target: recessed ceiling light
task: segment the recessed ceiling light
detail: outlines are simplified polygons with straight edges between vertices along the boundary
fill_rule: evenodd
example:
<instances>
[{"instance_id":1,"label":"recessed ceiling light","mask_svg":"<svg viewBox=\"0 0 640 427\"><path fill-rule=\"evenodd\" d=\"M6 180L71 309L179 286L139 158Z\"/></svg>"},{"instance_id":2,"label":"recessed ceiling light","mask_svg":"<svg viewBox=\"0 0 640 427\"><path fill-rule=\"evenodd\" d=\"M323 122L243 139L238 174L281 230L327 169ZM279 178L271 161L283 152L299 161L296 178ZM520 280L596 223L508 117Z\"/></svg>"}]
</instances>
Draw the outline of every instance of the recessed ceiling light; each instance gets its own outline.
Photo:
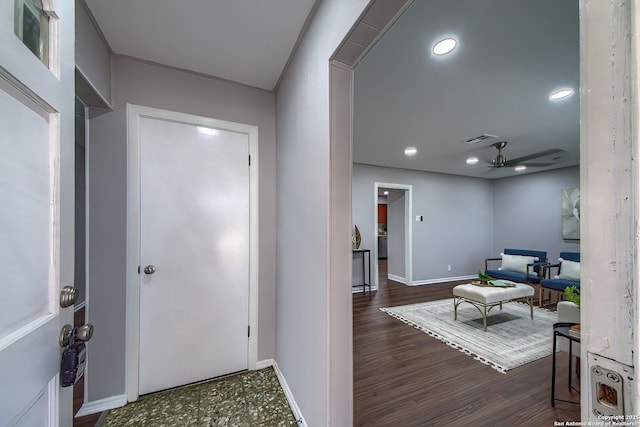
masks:
<instances>
[{"instance_id":1,"label":"recessed ceiling light","mask_svg":"<svg viewBox=\"0 0 640 427\"><path fill-rule=\"evenodd\" d=\"M572 95L573 93L573 89L569 88L562 88L564 89L560 89L553 92L549 95L549 99L553 101L563 99L568 97Z\"/></svg>"},{"instance_id":2,"label":"recessed ceiling light","mask_svg":"<svg viewBox=\"0 0 640 427\"><path fill-rule=\"evenodd\" d=\"M518 166L517 166L513 169L517 172L521 172L525 170L526 170L526 166L524 165L520 165Z\"/></svg>"},{"instance_id":3,"label":"recessed ceiling light","mask_svg":"<svg viewBox=\"0 0 640 427\"><path fill-rule=\"evenodd\" d=\"M384 191L384 193L383 193L385 196L389 194L389 191Z\"/></svg>"},{"instance_id":4,"label":"recessed ceiling light","mask_svg":"<svg viewBox=\"0 0 640 427\"><path fill-rule=\"evenodd\" d=\"M442 55L446 54L450 52L455 48L457 44L457 40L453 38L445 38L434 45L433 49L433 53L437 55Z\"/></svg>"},{"instance_id":5,"label":"recessed ceiling light","mask_svg":"<svg viewBox=\"0 0 640 427\"><path fill-rule=\"evenodd\" d=\"M467 164L472 165L477 164L479 160L477 157L469 157L471 158L467 158L466 161Z\"/></svg>"},{"instance_id":6,"label":"recessed ceiling light","mask_svg":"<svg viewBox=\"0 0 640 427\"><path fill-rule=\"evenodd\" d=\"M406 149L405 147L404 154L407 156L414 156L417 152L417 148L415 147L407 147Z\"/></svg>"}]
</instances>

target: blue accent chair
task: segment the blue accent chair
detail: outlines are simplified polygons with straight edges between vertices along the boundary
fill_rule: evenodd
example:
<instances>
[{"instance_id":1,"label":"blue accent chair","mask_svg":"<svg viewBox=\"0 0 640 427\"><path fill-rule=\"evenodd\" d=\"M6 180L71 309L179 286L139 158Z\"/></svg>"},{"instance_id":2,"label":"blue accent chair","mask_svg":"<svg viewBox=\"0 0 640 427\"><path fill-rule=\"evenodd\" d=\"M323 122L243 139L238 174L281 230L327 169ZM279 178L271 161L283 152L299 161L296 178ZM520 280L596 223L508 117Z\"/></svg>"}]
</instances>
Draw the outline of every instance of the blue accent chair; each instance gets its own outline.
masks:
<instances>
[{"instance_id":1,"label":"blue accent chair","mask_svg":"<svg viewBox=\"0 0 640 427\"><path fill-rule=\"evenodd\" d=\"M509 280L515 282L528 284L538 288L542 274L542 266L547 264L547 252L543 251L522 249L513 249L507 248L502 252L507 255L512 255L529 256L538 258L538 261L529 264L525 272L500 269L490 269L489 264L493 261L502 261L502 257L488 258L485 259L485 273L494 278ZM535 272L537 274L531 274Z\"/></svg>"},{"instance_id":2,"label":"blue accent chair","mask_svg":"<svg viewBox=\"0 0 640 427\"><path fill-rule=\"evenodd\" d=\"M556 293L559 301L567 287L575 286L579 291L580 287L580 281L565 278L561 278L562 274L562 260L565 261L580 262L580 252L561 252L559 262L555 264L548 264L543 267L542 279L540 281L540 293L539 297L540 305L545 291L549 291L550 296L549 297L551 301L551 293ZM557 272L554 276L550 276L553 268L557 268ZM559 276L558 279L554 277Z\"/></svg>"}]
</instances>

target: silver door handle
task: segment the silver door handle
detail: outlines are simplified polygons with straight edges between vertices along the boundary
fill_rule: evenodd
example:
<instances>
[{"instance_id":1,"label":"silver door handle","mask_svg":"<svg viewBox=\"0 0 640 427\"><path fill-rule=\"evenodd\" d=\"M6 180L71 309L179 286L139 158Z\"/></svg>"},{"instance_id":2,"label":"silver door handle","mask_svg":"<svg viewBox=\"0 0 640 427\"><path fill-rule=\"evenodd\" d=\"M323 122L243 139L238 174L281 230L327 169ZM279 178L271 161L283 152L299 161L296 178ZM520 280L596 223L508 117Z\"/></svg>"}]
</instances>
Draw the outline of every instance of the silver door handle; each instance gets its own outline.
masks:
<instances>
[{"instance_id":1,"label":"silver door handle","mask_svg":"<svg viewBox=\"0 0 640 427\"><path fill-rule=\"evenodd\" d=\"M66 286L61 289L60 294L60 307L65 308L74 305L77 300L79 294L79 290L72 286Z\"/></svg>"},{"instance_id":2,"label":"silver door handle","mask_svg":"<svg viewBox=\"0 0 640 427\"><path fill-rule=\"evenodd\" d=\"M150 275L155 273L157 269L154 265L147 265L143 270L145 274Z\"/></svg>"},{"instance_id":3,"label":"silver door handle","mask_svg":"<svg viewBox=\"0 0 640 427\"><path fill-rule=\"evenodd\" d=\"M84 342L89 341L92 337L94 329L93 325L88 323L84 325L77 328L76 331L76 340Z\"/></svg>"}]
</instances>

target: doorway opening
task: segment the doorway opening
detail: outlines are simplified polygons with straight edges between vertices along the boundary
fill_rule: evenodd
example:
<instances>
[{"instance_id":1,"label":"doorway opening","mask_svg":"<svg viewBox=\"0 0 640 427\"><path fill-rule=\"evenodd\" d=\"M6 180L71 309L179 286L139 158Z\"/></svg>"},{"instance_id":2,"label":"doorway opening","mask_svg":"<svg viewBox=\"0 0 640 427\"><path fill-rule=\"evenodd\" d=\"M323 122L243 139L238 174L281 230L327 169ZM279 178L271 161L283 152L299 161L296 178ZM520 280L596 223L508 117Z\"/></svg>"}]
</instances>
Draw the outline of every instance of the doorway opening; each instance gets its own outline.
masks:
<instances>
[{"instance_id":1,"label":"doorway opening","mask_svg":"<svg viewBox=\"0 0 640 427\"><path fill-rule=\"evenodd\" d=\"M592 12L585 18L581 18L581 25L586 21L593 22L591 21L597 21L596 17L595 19L596 13ZM354 66L359 63L363 55L362 56L354 60L347 65L345 60L345 64L352 72ZM603 125L596 120L594 120L594 126L589 126L589 130L592 132L593 128L597 129ZM581 141L581 148L583 155L587 153L587 144L583 141ZM336 142L340 142L341 138L347 138L346 134L341 134L332 139ZM332 177L337 177L341 176L342 171L333 171L332 169L331 174ZM581 176L581 184L584 185L587 181L585 177L586 174L582 173ZM585 59L581 64L581 70L587 68L587 62ZM590 251L588 245L584 245L581 249L584 251ZM596 27L604 33L608 34L604 29L599 26L595 25L593 26ZM335 217L331 219L332 223L340 223ZM590 105L585 99L583 107ZM341 130L336 127L332 126L332 131ZM593 37L594 30L590 30L592 31L588 34ZM590 48L586 51L592 52L594 48ZM585 37L583 34L580 38L584 41ZM350 37L347 37L344 44L346 44ZM592 62L589 62L588 65L593 66ZM594 99L593 94L590 98L590 102L593 98ZM610 92L606 92L607 95L610 95ZM617 75L615 79L620 79ZM623 55L627 52L621 52ZM335 56L339 57L340 55L338 54ZM583 118L585 113L582 113ZM364 12L363 15L367 15ZM597 39L594 36L593 39ZM596 218L600 220L600 217ZM352 102L351 98L349 101ZM584 129L586 130L587 125ZM366 54L367 49L365 49ZM592 153L589 154L593 155ZM333 85L332 88L333 91ZM597 88L600 89L600 87ZM338 102L335 103L338 104ZM333 149L333 143L332 146Z\"/></svg>"},{"instance_id":2,"label":"doorway opening","mask_svg":"<svg viewBox=\"0 0 640 427\"><path fill-rule=\"evenodd\" d=\"M378 289L381 283L381 274L387 276L382 278L385 283L387 279L408 285L412 284L412 185L377 182L374 185L374 235L377 242L374 260L374 288Z\"/></svg>"},{"instance_id":3,"label":"doorway opening","mask_svg":"<svg viewBox=\"0 0 640 427\"><path fill-rule=\"evenodd\" d=\"M74 273L74 286L79 289L79 296L74 308L74 317L73 321L76 327L91 322L90 283L91 279L90 268L90 223L89 217L91 213L90 180L92 167L91 160L91 124L93 119L112 110L110 103L100 94L80 68L75 68L75 110L74 114L75 148L75 217L74 230L75 234ZM75 423L89 423L97 421L100 414L95 412L88 403L89 385L87 369L84 376L74 385L73 396L73 411ZM87 355L87 368L91 363L91 351Z\"/></svg>"}]
</instances>

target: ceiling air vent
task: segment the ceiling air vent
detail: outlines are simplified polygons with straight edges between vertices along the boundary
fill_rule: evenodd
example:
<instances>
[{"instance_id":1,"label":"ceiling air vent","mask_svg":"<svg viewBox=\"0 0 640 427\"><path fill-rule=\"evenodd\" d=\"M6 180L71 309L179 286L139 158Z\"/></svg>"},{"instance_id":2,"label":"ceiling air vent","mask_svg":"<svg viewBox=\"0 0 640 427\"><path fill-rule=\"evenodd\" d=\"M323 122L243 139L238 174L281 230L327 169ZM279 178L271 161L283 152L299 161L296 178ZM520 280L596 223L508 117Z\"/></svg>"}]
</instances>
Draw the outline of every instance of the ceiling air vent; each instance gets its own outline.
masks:
<instances>
[{"instance_id":1,"label":"ceiling air vent","mask_svg":"<svg viewBox=\"0 0 640 427\"><path fill-rule=\"evenodd\" d=\"M487 140L492 139L498 138L498 136L487 134L481 134L483 135L466 140L463 142L470 144L476 144Z\"/></svg>"}]
</instances>

